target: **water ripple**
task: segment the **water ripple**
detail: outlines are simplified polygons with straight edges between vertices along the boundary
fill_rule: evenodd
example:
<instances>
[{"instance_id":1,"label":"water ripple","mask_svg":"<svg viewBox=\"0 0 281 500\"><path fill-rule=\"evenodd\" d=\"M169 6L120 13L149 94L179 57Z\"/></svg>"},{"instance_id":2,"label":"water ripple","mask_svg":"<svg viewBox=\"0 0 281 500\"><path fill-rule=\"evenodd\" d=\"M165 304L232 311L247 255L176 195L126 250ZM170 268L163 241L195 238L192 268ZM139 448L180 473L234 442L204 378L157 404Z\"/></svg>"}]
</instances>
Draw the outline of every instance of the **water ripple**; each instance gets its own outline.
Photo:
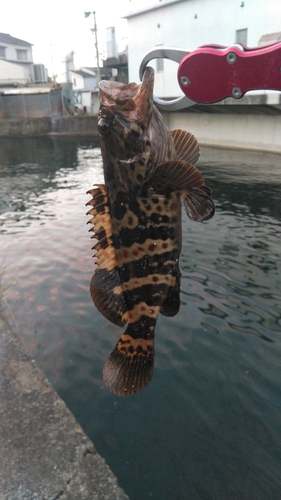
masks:
<instances>
[{"instance_id":1,"label":"water ripple","mask_svg":"<svg viewBox=\"0 0 281 500\"><path fill-rule=\"evenodd\" d=\"M85 192L104 180L100 152L97 144L84 140L24 140L13 142L0 139L0 223L1 253L5 266L4 282L13 284L6 292L6 315L27 346L116 474L132 500L151 497L164 500L189 498L198 500L235 499L275 500L281 492L280 403L281 337L281 267L280 252L281 218L280 156L209 150L202 154L201 166L206 182L213 190L217 206L216 216L205 224L193 223L183 216L183 245L180 263L182 274L181 309L175 318L159 317L156 332L156 367L152 385L136 397L118 399L105 389L101 375L104 362L123 330L109 323L94 307L89 292L89 282L94 269L85 205L90 197Z\"/></svg>"}]
</instances>

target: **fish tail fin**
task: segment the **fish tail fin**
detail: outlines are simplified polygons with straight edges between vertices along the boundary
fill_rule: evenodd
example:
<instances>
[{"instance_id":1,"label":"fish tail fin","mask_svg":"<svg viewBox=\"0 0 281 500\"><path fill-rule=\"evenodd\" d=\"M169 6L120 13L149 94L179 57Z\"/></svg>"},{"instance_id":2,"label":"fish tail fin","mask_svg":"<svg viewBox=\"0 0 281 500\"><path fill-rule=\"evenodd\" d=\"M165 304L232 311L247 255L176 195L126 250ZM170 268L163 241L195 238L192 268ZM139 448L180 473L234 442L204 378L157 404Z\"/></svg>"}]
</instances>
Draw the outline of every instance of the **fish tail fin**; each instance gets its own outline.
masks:
<instances>
[{"instance_id":1,"label":"fish tail fin","mask_svg":"<svg viewBox=\"0 0 281 500\"><path fill-rule=\"evenodd\" d=\"M148 386L152 379L154 366L154 327L147 327L142 337L136 337L136 334L140 335L138 329L134 328L134 324L129 324L126 331L120 338L105 364L103 372L104 383L110 391L119 396L128 396L136 393Z\"/></svg>"}]
</instances>

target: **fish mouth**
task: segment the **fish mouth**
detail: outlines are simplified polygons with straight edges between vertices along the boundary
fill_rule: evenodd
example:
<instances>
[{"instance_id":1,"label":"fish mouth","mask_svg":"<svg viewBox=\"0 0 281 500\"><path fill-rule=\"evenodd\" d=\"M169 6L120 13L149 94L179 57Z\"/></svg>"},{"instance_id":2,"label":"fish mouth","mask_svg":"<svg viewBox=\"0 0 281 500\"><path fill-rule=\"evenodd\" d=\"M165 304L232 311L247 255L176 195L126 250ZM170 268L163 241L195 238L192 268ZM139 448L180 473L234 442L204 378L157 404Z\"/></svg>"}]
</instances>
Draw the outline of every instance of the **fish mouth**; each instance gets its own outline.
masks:
<instances>
[{"instance_id":1,"label":"fish mouth","mask_svg":"<svg viewBox=\"0 0 281 500\"><path fill-rule=\"evenodd\" d=\"M100 106L108 108L114 113L120 114L130 121L136 122L143 125L146 129L151 119L153 104L154 71L151 67L147 67L143 75L142 82L139 84L134 83L126 84L110 81L103 80L99 83L100 95Z\"/></svg>"}]
</instances>

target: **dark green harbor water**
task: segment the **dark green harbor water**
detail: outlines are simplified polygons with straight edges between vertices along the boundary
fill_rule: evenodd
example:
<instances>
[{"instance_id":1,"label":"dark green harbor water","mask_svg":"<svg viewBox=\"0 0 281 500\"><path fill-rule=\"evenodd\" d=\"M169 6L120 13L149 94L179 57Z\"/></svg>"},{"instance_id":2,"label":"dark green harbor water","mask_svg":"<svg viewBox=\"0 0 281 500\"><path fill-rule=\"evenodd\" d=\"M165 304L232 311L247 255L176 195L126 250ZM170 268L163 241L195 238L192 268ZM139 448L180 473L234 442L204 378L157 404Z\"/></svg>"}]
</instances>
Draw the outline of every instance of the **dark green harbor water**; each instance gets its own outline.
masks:
<instances>
[{"instance_id":1,"label":"dark green harbor water","mask_svg":"<svg viewBox=\"0 0 281 500\"><path fill-rule=\"evenodd\" d=\"M7 289L4 296L4 313L50 380L116 475L131 500L281 500L281 164L280 155L203 149L199 166L207 184L212 188L218 211L212 220L201 224L183 218L183 248L181 258L182 279L181 310L175 318L159 317L156 335L156 367L152 384L138 395L123 399L112 395L102 384L102 366L123 330L106 321L93 306L88 290L93 268L85 205L89 197L85 193L92 185L104 181L99 146L90 140L56 139L0 139L0 264L3 274L1 282Z\"/></svg>"}]
</instances>

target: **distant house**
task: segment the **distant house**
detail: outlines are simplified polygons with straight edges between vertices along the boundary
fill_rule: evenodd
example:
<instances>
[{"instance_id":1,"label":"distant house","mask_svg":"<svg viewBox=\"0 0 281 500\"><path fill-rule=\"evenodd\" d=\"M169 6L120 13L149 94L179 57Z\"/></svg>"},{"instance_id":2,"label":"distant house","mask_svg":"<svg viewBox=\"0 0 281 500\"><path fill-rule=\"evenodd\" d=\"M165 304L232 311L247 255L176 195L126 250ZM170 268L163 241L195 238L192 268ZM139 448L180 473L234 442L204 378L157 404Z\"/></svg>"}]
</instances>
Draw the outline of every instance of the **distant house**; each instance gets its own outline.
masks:
<instances>
[{"instance_id":1,"label":"distant house","mask_svg":"<svg viewBox=\"0 0 281 500\"><path fill-rule=\"evenodd\" d=\"M34 82L33 57L32 52L32 44L23 40L14 37L5 33L0 33L0 86L7 85L19 84L23 85L29 83Z\"/></svg>"},{"instance_id":2,"label":"distant house","mask_svg":"<svg viewBox=\"0 0 281 500\"><path fill-rule=\"evenodd\" d=\"M71 70L70 73L70 80L72 84L73 90L92 90L96 89L98 85L97 80L97 73L98 72L83 68L79 70Z\"/></svg>"},{"instance_id":3,"label":"distant house","mask_svg":"<svg viewBox=\"0 0 281 500\"><path fill-rule=\"evenodd\" d=\"M92 114L97 114L99 108L98 87L98 73L97 68L83 67L78 70L69 70L69 79L72 85L73 97L74 105L76 112L80 112ZM112 71L110 68L100 67L100 75L101 79L110 79L112 75Z\"/></svg>"},{"instance_id":4,"label":"distant house","mask_svg":"<svg viewBox=\"0 0 281 500\"><path fill-rule=\"evenodd\" d=\"M72 84L73 90L98 90L97 72L97 68L93 67L83 67L78 70L73 69L69 70L69 80ZM112 78L112 72L111 68L105 67L100 67L100 78L108 80Z\"/></svg>"}]
</instances>

